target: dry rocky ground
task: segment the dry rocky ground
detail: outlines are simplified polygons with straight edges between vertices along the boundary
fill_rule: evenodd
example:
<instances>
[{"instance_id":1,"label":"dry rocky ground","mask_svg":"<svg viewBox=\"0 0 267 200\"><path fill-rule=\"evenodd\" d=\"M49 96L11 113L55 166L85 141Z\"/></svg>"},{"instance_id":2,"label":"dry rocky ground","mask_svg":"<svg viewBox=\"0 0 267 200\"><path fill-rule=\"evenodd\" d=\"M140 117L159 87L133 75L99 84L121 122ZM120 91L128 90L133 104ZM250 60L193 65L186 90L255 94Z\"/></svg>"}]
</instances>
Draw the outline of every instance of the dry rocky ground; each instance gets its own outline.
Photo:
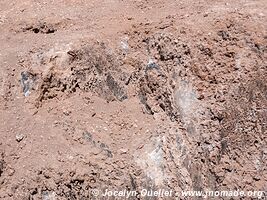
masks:
<instances>
[{"instance_id":1,"label":"dry rocky ground","mask_svg":"<svg viewBox=\"0 0 267 200\"><path fill-rule=\"evenodd\" d=\"M267 0L214 0L187 1L183 0L100 0L44 0L16 0L12 1L1 0L0 5L0 117L0 199L29 200L41 199L45 200L104 199L108 198L92 196L91 190L96 188L102 191L106 189L119 190L166 189L178 192L186 190L238 190L267 191L267 18ZM161 199L156 197L137 197L130 199Z\"/></svg>"}]
</instances>

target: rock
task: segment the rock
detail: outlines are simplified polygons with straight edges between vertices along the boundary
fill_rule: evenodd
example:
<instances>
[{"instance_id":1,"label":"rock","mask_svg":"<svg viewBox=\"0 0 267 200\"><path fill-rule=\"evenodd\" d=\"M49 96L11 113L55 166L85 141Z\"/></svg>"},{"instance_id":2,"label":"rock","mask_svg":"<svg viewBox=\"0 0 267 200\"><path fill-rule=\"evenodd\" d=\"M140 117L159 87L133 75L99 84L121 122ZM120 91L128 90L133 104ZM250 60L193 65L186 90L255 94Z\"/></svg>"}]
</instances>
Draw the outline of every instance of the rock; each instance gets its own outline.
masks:
<instances>
[{"instance_id":1,"label":"rock","mask_svg":"<svg viewBox=\"0 0 267 200\"><path fill-rule=\"evenodd\" d=\"M122 101L128 98L127 94L123 86L122 86L115 80L113 76L109 73L107 76L106 81L107 85L110 90L119 101Z\"/></svg>"},{"instance_id":2,"label":"rock","mask_svg":"<svg viewBox=\"0 0 267 200\"><path fill-rule=\"evenodd\" d=\"M147 65L147 70L157 68L155 69L159 69L158 65L156 63L153 59L150 58Z\"/></svg>"},{"instance_id":3,"label":"rock","mask_svg":"<svg viewBox=\"0 0 267 200\"><path fill-rule=\"evenodd\" d=\"M17 142L21 142L24 138L25 136L22 134L17 134L16 136L16 140Z\"/></svg>"},{"instance_id":4,"label":"rock","mask_svg":"<svg viewBox=\"0 0 267 200\"><path fill-rule=\"evenodd\" d=\"M42 198L44 200L56 200L56 193L52 191L43 191Z\"/></svg>"},{"instance_id":5,"label":"rock","mask_svg":"<svg viewBox=\"0 0 267 200\"><path fill-rule=\"evenodd\" d=\"M120 153L122 154L126 154L128 151L128 149L120 149Z\"/></svg>"},{"instance_id":6,"label":"rock","mask_svg":"<svg viewBox=\"0 0 267 200\"><path fill-rule=\"evenodd\" d=\"M1 159L0 162L0 178L4 170L4 167L5 163L3 159Z\"/></svg>"},{"instance_id":7,"label":"rock","mask_svg":"<svg viewBox=\"0 0 267 200\"><path fill-rule=\"evenodd\" d=\"M69 116L71 113L72 112L68 110L64 110L63 113L64 115Z\"/></svg>"},{"instance_id":8,"label":"rock","mask_svg":"<svg viewBox=\"0 0 267 200\"><path fill-rule=\"evenodd\" d=\"M83 138L88 141L91 142L92 140L92 134L87 131L86 130L83 134Z\"/></svg>"},{"instance_id":9,"label":"rock","mask_svg":"<svg viewBox=\"0 0 267 200\"><path fill-rule=\"evenodd\" d=\"M15 172L16 171L12 168L9 168L7 171L8 176L13 176Z\"/></svg>"},{"instance_id":10,"label":"rock","mask_svg":"<svg viewBox=\"0 0 267 200\"><path fill-rule=\"evenodd\" d=\"M27 71L23 71L25 72L21 72L21 80L20 80L23 90L24 95L25 97L29 96L30 92L31 88L32 90L33 83L36 79L35 75L34 75L31 73Z\"/></svg>"}]
</instances>

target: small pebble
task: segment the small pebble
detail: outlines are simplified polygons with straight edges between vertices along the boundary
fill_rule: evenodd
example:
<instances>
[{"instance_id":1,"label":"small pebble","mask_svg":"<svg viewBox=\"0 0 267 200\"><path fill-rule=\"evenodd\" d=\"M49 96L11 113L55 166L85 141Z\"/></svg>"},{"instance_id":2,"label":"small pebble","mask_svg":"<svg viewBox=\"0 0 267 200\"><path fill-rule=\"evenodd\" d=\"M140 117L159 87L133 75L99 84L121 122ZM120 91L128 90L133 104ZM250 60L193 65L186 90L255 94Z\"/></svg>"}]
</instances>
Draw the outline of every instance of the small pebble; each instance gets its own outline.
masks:
<instances>
[{"instance_id":1,"label":"small pebble","mask_svg":"<svg viewBox=\"0 0 267 200\"><path fill-rule=\"evenodd\" d=\"M64 110L63 113L64 115L69 116L71 113L72 112L68 110Z\"/></svg>"},{"instance_id":2,"label":"small pebble","mask_svg":"<svg viewBox=\"0 0 267 200\"><path fill-rule=\"evenodd\" d=\"M128 149L120 149L121 154L126 154L128 151Z\"/></svg>"},{"instance_id":3,"label":"small pebble","mask_svg":"<svg viewBox=\"0 0 267 200\"><path fill-rule=\"evenodd\" d=\"M17 142L21 142L24 138L24 135L22 134L17 134L16 136L16 140Z\"/></svg>"}]
</instances>

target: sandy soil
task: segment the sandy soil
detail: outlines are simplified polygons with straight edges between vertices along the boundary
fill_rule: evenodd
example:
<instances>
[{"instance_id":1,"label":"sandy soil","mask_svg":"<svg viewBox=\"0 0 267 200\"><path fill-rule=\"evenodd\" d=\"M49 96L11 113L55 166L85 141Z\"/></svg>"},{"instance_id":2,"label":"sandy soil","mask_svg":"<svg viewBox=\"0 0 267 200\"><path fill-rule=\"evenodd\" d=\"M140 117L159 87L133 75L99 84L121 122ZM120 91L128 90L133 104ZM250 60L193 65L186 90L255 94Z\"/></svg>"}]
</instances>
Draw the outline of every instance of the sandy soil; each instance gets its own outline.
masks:
<instances>
[{"instance_id":1,"label":"sandy soil","mask_svg":"<svg viewBox=\"0 0 267 200\"><path fill-rule=\"evenodd\" d=\"M71 0L45 1L35 0L15 1L0 0L0 115L0 199L31 200L117 199L91 195L91 190L96 189L102 192L106 190L122 190L163 189L176 191L195 190L203 191L214 190L238 190L267 191L267 32L267 5L265 0L218 0L212 1L128 0ZM175 196L166 198L137 196L129 199L175 199ZM189 197L177 197L177 199L197 199Z\"/></svg>"}]
</instances>

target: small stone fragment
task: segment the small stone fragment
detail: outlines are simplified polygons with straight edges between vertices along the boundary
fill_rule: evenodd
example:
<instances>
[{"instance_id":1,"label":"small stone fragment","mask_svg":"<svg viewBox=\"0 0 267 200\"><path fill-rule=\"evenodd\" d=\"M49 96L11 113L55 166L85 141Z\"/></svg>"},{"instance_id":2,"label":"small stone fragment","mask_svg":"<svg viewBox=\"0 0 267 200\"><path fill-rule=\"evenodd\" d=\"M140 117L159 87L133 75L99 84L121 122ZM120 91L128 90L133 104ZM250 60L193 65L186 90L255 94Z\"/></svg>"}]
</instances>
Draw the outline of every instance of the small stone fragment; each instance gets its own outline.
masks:
<instances>
[{"instance_id":1,"label":"small stone fragment","mask_svg":"<svg viewBox=\"0 0 267 200\"><path fill-rule=\"evenodd\" d=\"M25 136L22 134L17 134L16 136L16 140L17 142L21 142L24 138Z\"/></svg>"}]
</instances>

